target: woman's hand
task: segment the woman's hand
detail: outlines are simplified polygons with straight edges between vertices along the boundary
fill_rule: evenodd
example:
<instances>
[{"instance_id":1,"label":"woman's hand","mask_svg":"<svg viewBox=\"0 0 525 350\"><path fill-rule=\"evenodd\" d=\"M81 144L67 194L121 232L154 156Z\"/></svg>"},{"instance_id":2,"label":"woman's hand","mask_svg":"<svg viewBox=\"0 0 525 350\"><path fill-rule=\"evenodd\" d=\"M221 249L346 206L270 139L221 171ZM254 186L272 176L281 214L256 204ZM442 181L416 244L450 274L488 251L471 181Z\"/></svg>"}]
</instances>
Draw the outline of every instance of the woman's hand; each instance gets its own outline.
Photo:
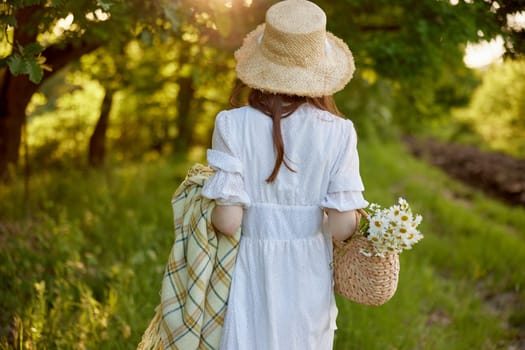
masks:
<instances>
[{"instance_id":1,"label":"woman's hand","mask_svg":"<svg viewBox=\"0 0 525 350\"><path fill-rule=\"evenodd\" d=\"M349 238L356 232L359 227L360 215L358 211L356 210L345 211L341 212L335 209L328 208L326 210L327 216L326 227L327 231L331 233L333 237L337 240L343 241Z\"/></svg>"}]
</instances>

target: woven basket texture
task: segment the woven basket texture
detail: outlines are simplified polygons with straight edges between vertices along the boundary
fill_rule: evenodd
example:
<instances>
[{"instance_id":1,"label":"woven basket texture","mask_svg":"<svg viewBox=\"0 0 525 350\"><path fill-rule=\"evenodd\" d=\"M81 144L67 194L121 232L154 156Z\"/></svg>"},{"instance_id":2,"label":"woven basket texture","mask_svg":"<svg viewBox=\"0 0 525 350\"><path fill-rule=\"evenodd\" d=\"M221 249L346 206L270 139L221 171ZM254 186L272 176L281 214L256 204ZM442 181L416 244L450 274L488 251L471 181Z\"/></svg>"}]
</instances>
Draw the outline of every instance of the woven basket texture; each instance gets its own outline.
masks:
<instances>
[{"instance_id":1,"label":"woven basket texture","mask_svg":"<svg viewBox=\"0 0 525 350\"><path fill-rule=\"evenodd\" d=\"M399 256L396 254L389 254L384 257L373 256L368 257L359 252L361 248L372 251L372 244L363 235L357 235L351 238L349 242L341 242L334 239L334 272L335 292L340 295L348 299L357 303L372 306L379 306L389 301L396 291L397 287L400 267L399 262Z\"/></svg>"}]
</instances>

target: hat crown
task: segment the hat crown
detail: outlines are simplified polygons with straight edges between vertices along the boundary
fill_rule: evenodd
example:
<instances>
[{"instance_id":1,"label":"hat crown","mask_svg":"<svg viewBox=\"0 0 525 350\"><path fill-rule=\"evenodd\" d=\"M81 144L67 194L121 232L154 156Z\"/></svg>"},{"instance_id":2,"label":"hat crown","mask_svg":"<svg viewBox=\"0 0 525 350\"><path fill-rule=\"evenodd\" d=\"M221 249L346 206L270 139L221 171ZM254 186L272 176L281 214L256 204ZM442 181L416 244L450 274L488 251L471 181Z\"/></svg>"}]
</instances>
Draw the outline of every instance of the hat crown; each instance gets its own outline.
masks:
<instances>
[{"instance_id":1,"label":"hat crown","mask_svg":"<svg viewBox=\"0 0 525 350\"><path fill-rule=\"evenodd\" d=\"M261 43L263 54L270 60L278 64L289 66L303 66L314 65L321 60L325 58L326 24L326 16L322 9L311 2L304 0L287 0L276 4L267 11L265 28Z\"/></svg>"},{"instance_id":2,"label":"hat crown","mask_svg":"<svg viewBox=\"0 0 525 350\"><path fill-rule=\"evenodd\" d=\"M306 34L321 31L325 31L326 23L326 16L323 10L318 6L310 1L302 0L287 0L276 4L274 6L270 7L266 14L266 24L271 26L284 33L295 34Z\"/></svg>"}]
</instances>

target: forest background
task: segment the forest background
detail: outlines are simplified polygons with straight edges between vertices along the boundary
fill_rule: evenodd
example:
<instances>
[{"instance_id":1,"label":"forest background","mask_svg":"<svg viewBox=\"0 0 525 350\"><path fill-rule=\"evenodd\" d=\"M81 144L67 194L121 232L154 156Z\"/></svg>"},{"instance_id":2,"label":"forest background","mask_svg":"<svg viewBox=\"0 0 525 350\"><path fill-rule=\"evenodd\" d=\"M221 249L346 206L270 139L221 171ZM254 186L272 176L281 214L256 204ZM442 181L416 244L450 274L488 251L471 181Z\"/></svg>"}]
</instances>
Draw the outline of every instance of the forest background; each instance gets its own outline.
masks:
<instances>
[{"instance_id":1,"label":"forest background","mask_svg":"<svg viewBox=\"0 0 525 350\"><path fill-rule=\"evenodd\" d=\"M191 163L204 161L217 111L228 107L229 96L236 83L233 54L247 32L263 21L265 11L275 0L79 0L2 0L0 8L0 346L7 349L134 349L158 302L158 290L172 239L170 198ZM329 1L316 1L327 13L329 30L346 41L356 57L357 73L349 85L335 96L341 111L354 122L359 133L362 170L368 200L389 205L401 195L424 217L423 229L426 239L412 252L403 253L400 286L394 299L380 308L367 308L338 298L339 313L336 349L525 349L525 228L525 211L522 205L509 204L446 176L443 172L412 156L404 140L433 138L445 147L452 142L501 156L525 168L525 1L351 0ZM464 65L467 44L492 40L502 42L503 57L476 70ZM525 199L525 183L517 181L514 191Z\"/></svg>"}]
</instances>

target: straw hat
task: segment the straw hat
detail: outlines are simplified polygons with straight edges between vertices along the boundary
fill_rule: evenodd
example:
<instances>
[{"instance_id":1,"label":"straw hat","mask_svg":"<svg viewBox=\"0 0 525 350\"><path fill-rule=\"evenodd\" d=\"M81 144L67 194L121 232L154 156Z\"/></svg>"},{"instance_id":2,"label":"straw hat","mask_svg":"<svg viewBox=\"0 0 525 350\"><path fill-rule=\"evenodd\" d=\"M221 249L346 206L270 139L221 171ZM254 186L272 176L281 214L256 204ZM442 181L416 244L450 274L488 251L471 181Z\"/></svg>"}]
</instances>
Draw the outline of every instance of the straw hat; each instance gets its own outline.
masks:
<instances>
[{"instance_id":1,"label":"straw hat","mask_svg":"<svg viewBox=\"0 0 525 350\"><path fill-rule=\"evenodd\" d=\"M330 95L342 89L351 79L355 68L352 53L344 42L332 34L326 31L326 16L322 9L315 4L305 0L285 0L270 7L266 14L266 21L246 36L242 45L235 53L237 74L240 80L250 87L267 92L314 97Z\"/></svg>"}]
</instances>

